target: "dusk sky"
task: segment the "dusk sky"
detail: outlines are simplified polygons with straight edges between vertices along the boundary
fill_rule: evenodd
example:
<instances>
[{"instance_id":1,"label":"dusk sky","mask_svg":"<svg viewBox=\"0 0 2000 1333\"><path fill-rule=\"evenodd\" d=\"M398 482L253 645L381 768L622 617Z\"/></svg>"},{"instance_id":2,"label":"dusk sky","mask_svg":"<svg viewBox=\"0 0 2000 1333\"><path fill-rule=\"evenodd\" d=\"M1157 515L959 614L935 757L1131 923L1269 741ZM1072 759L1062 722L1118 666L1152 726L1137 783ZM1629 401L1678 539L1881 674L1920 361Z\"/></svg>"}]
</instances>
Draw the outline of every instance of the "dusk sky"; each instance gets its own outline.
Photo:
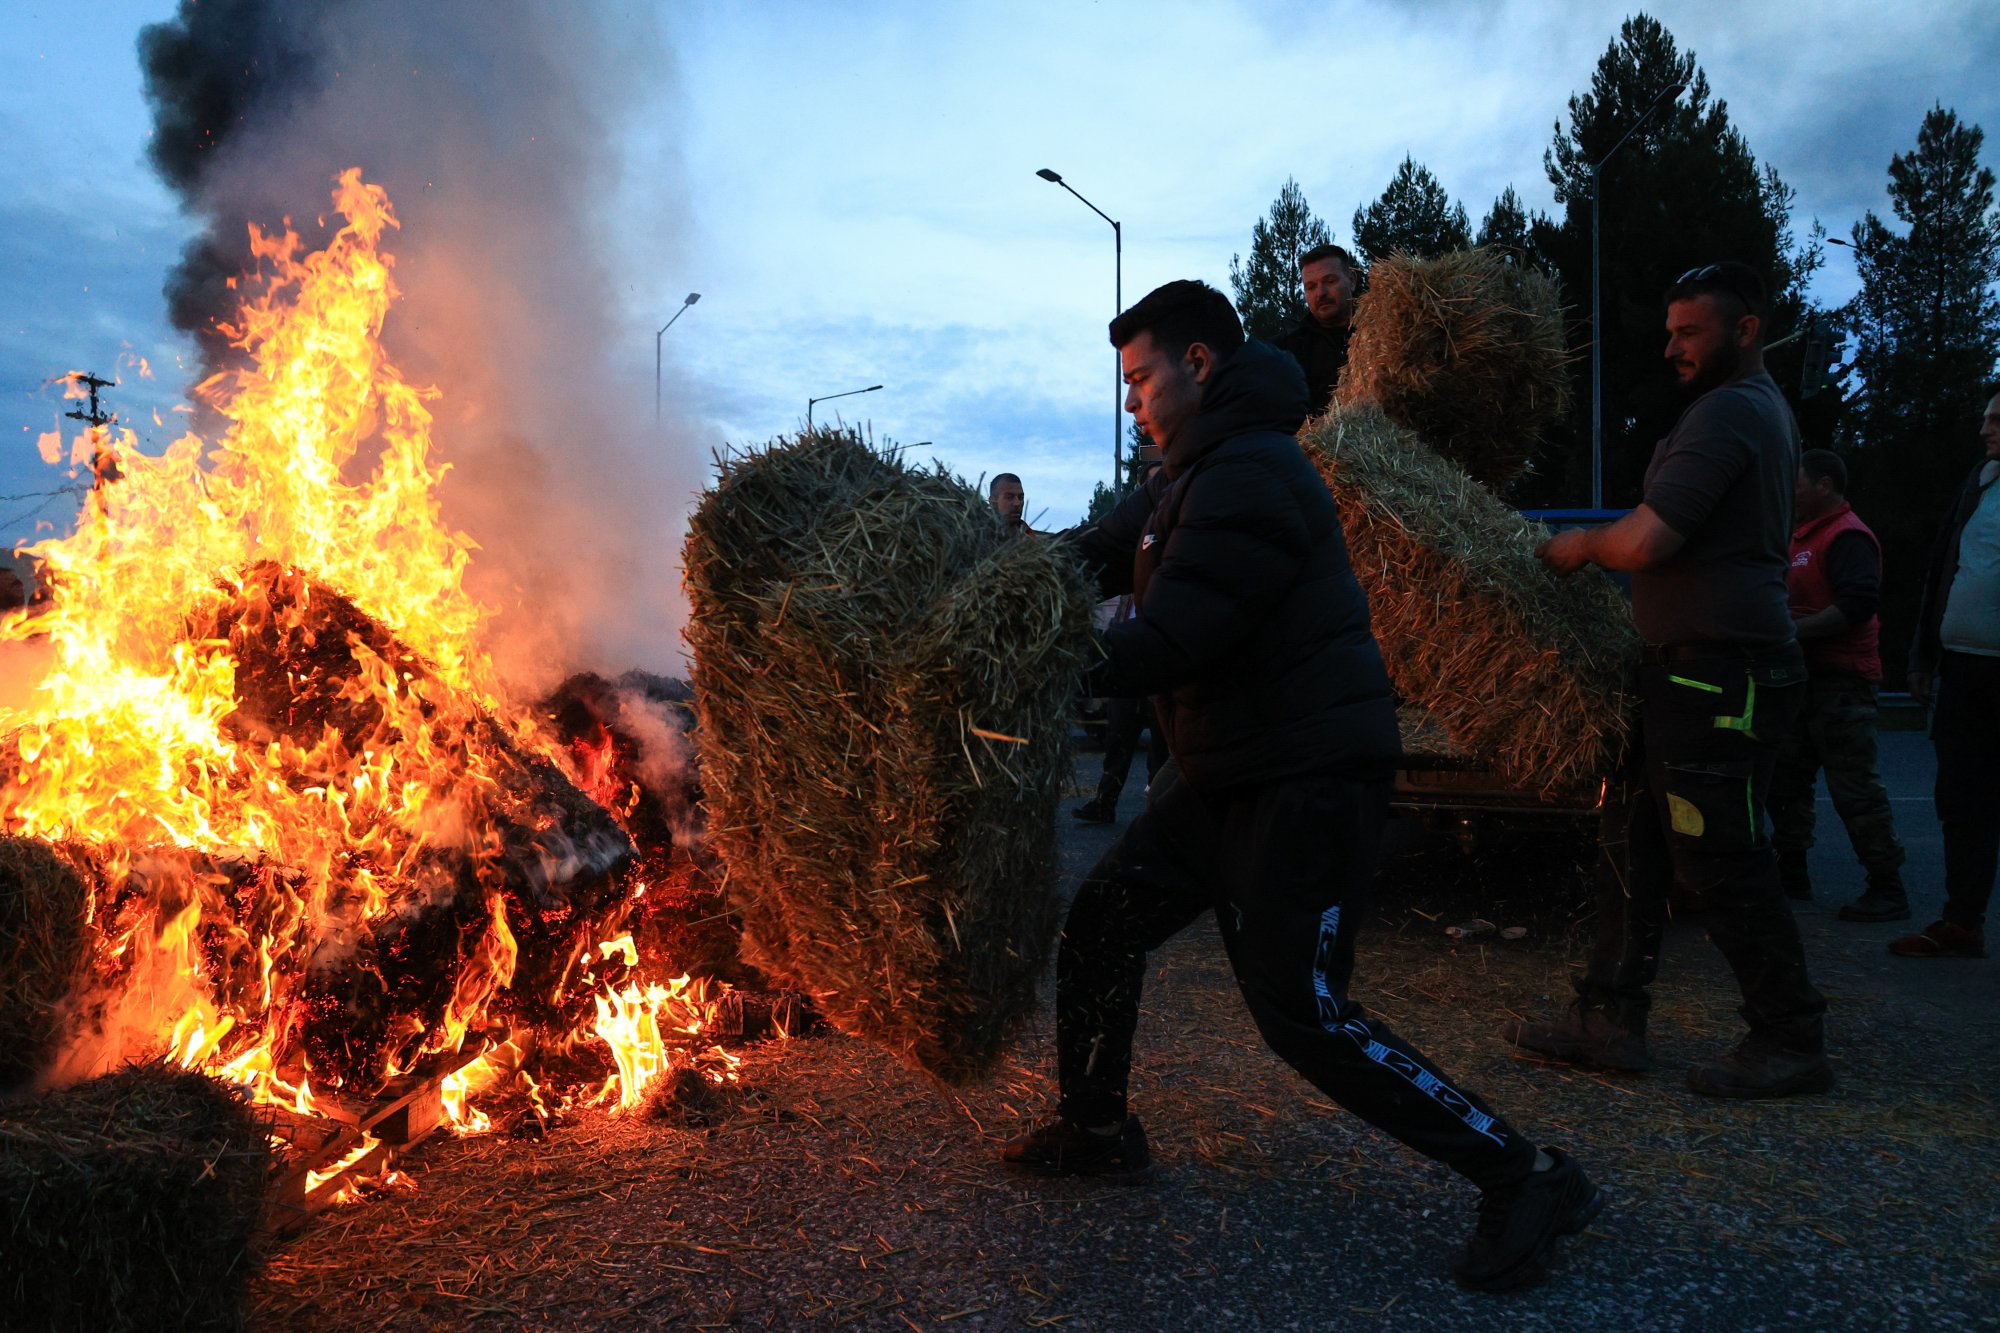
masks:
<instances>
[{"instance_id":1,"label":"dusk sky","mask_svg":"<svg viewBox=\"0 0 2000 1333\"><path fill-rule=\"evenodd\" d=\"M1126 302L1168 278L1201 277L1227 291L1228 265L1289 174L1343 242L1354 207L1376 197L1405 153L1430 167L1476 220L1510 183L1532 208L1552 206L1541 154L1628 9L1587 3L847 4L705 3L597 8L601 68L575 71L596 105L615 167L608 188L580 178L596 261L612 276L606 353L584 388L623 420L665 503L689 504L713 450L796 428L811 397L882 382L883 391L821 407L937 457L971 479L1005 469L1022 474L1038 527L1073 523L1109 466L1114 364L1103 330L1114 308L1111 228L1035 171L1050 166L1124 225ZM111 402L153 452L176 435L193 351L166 323L160 284L193 227L143 159L150 128L134 47L140 26L173 16L170 0L108 0L84 8L15 1L0 14L0 116L8 149L0 191L0 431L0 515L0 536L15 542L74 509L70 496L31 496L68 480L38 460L33 442L64 410L47 381L73 367L121 377ZM2000 132L2000 28L1983 2L1764 4L1694 0L1649 6L1701 64L1753 151L1797 189L1800 230L1817 218L1839 236L1869 207L1885 213L1885 168L1935 102ZM669 423L653 429L654 332L692 290L703 297L666 336ZM1852 294L1850 257L1832 249L1817 294L1830 303ZM492 96L503 97L513 71L494 70ZM156 378L139 380L132 357L147 358ZM347 161L315 164L328 183Z\"/></svg>"}]
</instances>

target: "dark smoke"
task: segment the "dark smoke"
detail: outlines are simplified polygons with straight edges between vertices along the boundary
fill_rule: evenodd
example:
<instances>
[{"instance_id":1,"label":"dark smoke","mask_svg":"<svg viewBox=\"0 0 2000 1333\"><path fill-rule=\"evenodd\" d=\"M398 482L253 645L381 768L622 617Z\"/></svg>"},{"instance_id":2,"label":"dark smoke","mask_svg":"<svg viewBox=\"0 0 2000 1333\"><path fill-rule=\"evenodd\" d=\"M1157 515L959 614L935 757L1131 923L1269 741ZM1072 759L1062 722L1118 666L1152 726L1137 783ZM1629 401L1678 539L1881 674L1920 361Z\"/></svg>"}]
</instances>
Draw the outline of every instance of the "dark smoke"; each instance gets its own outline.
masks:
<instances>
[{"instance_id":1,"label":"dark smoke","mask_svg":"<svg viewBox=\"0 0 2000 1333\"><path fill-rule=\"evenodd\" d=\"M248 123L280 116L316 85L324 66L316 57L320 39L315 27L319 9L300 6L289 11L264 0L182 0L175 20L143 27L138 38L139 60L155 126L147 157L156 171L196 215L203 215L202 186L219 148ZM247 270L251 259L245 227L221 228L209 217L210 230L192 240L165 284L169 316L175 326L192 334L209 370L227 359L226 344L214 324L230 311L229 279ZM338 8L336 0L323 0L327 9Z\"/></svg>"},{"instance_id":2,"label":"dark smoke","mask_svg":"<svg viewBox=\"0 0 2000 1333\"><path fill-rule=\"evenodd\" d=\"M438 386L434 440L453 470L440 491L447 518L479 542L469 583L499 613L492 646L521 686L539 691L573 670L681 672L678 550L684 513L703 471L681 425L652 421L652 324L625 314L614 294L679 270L680 193L671 162L624 163L621 130L671 115L674 77L653 6L630 1L557 6L541 0L199 0L183 0L177 19L145 31L139 44L157 127L152 160L203 228L167 284L176 322L200 338L211 369L228 359L213 326L235 312L228 279L247 270L247 223L275 230L290 218L308 245L319 244L333 179L350 165L387 190L403 228L388 237L400 299L383 334L390 354L411 381ZM606 221L613 214L648 219L650 228L617 234Z\"/></svg>"}]
</instances>

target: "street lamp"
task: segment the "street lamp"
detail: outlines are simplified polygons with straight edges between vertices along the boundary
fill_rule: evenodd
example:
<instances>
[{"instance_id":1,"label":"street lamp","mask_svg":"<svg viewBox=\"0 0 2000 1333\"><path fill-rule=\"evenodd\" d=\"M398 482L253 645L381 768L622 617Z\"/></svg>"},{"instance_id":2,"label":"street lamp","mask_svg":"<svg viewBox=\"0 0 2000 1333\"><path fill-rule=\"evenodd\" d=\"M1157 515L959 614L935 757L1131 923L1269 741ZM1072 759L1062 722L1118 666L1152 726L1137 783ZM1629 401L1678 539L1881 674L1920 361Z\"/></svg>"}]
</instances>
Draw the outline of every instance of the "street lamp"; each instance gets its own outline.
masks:
<instances>
[{"instance_id":1,"label":"street lamp","mask_svg":"<svg viewBox=\"0 0 2000 1333\"><path fill-rule=\"evenodd\" d=\"M1068 185L1058 173L1044 167L1035 173L1041 178L1061 186L1113 227L1115 258L1115 301L1114 316L1122 312L1122 226ZM1114 414L1112 491L1117 494L1122 488L1122 405L1124 394L1122 362L1114 349Z\"/></svg>"},{"instance_id":2,"label":"street lamp","mask_svg":"<svg viewBox=\"0 0 2000 1333\"><path fill-rule=\"evenodd\" d=\"M662 341L664 333L688 308L699 301L700 293L691 292L685 298L682 306L656 333L656 423L661 419L661 385Z\"/></svg>"},{"instance_id":3,"label":"street lamp","mask_svg":"<svg viewBox=\"0 0 2000 1333\"><path fill-rule=\"evenodd\" d=\"M878 384L864 388L843 392L837 394L808 398L807 430L809 434L812 429L812 413L815 404L820 401L829 401L833 399L876 391L882 389L884 385Z\"/></svg>"},{"instance_id":4,"label":"street lamp","mask_svg":"<svg viewBox=\"0 0 2000 1333\"><path fill-rule=\"evenodd\" d=\"M1681 94L1686 84L1676 83L1658 93L1607 152L1590 166L1592 221L1592 500L1592 508L1602 508L1602 391L1601 378L1603 341L1601 324L1600 223L1601 170L1614 154L1658 109Z\"/></svg>"}]
</instances>

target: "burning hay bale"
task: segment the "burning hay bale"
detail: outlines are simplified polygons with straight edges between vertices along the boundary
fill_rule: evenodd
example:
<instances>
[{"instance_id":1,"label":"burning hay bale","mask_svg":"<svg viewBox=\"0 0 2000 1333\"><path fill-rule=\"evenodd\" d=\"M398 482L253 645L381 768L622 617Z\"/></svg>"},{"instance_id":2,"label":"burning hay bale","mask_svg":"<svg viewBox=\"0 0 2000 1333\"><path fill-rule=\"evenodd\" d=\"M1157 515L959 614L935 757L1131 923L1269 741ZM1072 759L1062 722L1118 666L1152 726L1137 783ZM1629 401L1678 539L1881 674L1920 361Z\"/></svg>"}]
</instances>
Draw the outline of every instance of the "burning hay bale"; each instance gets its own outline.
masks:
<instances>
[{"instance_id":1,"label":"burning hay bale","mask_svg":"<svg viewBox=\"0 0 2000 1333\"><path fill-rule=\"evenodd\" d=\"M262 561L251 566L191 622L190 640L225 645L234 658L237 708L225 725L245 742L279 746L294 784L337 786L360 769L367 752L413 751L429 758L438 827L420 832L368 830L336 868L299 996L299 1039L316 1072L365 1091L433 1043L445 1026L480 1012L539 1025L552 1023L576 963L625 905L616 873L631 857L631 842L609 814L347 598L300 571Z\"/></svg>"},{"instance_id":2,"label":"burning hay bale","mask_svg":"<svg viewBox=\"0 0 2000 1333\"><path fill-rule=\"evenodd\" d=\"M778 982L811 993L835 1027L875 1041L946 1082L964 1082L988 1070L1033 1002L1060 910L1053 883L1053 811L1067 757L1066 714L1087 638L1092 597L1060 549L1039 540L1012 538L979 494L945 473L916 470L866 444L855 431L823 428L720 463L720 476L692 519L685 560L710 840L727 867L748 958Z\"/></svg>"},{"instance_id":3,"label":"burning hay bale","mask_svg":"<svg viewBox=\"0 0 2000 1333\"><path fill-rule=\"evenodd\" d=\"M1593 795L1628 729L1627 670L1638 648L1628 609L1615 587L1594 572L1562 580L1543 568L1533 550L1543 534L1467 474L1370 406L1335 407L1308 426L1301 441L1337 499L1354 569L1369 598L1374 628L1400 698L1426 711L1455 743L1494 767L1511 785L1544 792Z\"/></svg>"},{"instance_id":4,"label":"burning hay bale","mask_svg":"<svg viewBox=\"0 0 2000 1333\"><path fill-rule=\"evenodd\" d=\"M1544 428L1565 410L1570 390L1558 285L1553 280L1489 247L1423 260L1400 254L1374 264L1356 313L1347 366L1338 387L1337 401L1346 405L1374 402L1392 422L1409 430L1486 486L1500 493L1526 468L1539 446Z\"/></svg>"},{"instance_id":5,"label":"burning hay bale","mask_svg":"<svg viewBox=\"0 0 2000 1333\"><path fill-rule=\"evenodd\" d=\"M51 1059L60 1038L65 1003L90 976L94 938L90 928L91 881L70 850L27 838L0 837L0 1092L33 1079Z\"/></svg>"},{"instance_id":6,"label":"burning hay bale","mask_svg":"<svg viewBox=\"0 0 2000 1333\"><path fill-rule=\"evenodd\" d=\"M267 1131L237 1094L206 1076L160 1065L133 1066L40 1098L0 1105L0 1295L7 1327L57 1330L141 1328L232 1329L243 1326L242 1297L257 1259L253 1250L269 1175Z\"/></svg>"}]
</instances>

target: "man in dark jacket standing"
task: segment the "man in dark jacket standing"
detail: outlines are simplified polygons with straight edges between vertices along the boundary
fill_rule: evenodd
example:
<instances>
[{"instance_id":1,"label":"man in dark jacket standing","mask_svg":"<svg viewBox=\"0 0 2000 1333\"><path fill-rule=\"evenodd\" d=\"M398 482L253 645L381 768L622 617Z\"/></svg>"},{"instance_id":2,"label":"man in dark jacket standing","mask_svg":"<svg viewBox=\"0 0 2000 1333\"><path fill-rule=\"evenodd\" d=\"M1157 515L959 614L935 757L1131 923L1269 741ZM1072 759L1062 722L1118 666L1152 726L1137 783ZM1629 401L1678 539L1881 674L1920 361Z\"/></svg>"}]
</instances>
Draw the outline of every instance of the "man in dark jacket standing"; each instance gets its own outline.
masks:
<instances>
[{"instance_id":1,"label":"man in dark jacket standing","mask_svg":"<svg viewBox=\"0 0 2000 1333\"><path fill-rule=\"evenodd\" d=\"M1917 934L1890 943L1891 952L1912 958L1985 958L1984 919L2000 864L2000 484L2000 383L1989 387L1980 433L1986 454L1957 492L1927 571L1917 636L1909 654L1909 685L1916 698L1929 702L1935 682L1938 699L1932 729L1937 762L1935 804L1944 839L1946 900L1941 919Z\"/></svg>"},{"instance_id":2,"label":"man in dark jacket standing","mask_svg":"<svg viewBox=\"0 0 2000 1333\"><path fill-rule=\"evenodd\" d=\"M1341 247L1328 243L1309 248L1300 258L1300 276L1308 314L1297 325L1280 336L1277 343L1297 361L1307 380L1308 416L1324 412L1347 362L1358 274L1353 257Z\"/></svg>"},{"instance_id":3,"label":"man in dark jacket standing","mask_svg":"<svg viewBox=\"0 0 2000 1333\"><path fill-rule=\"evenodd\" d=\"M1419 1151L1448 1164L1483 1189L1478 1227L1453 1269L1464 1285L1497 1290L1539 1281L1556 1237L1583 1229L1603 1199L1578 1166L1557 1150L1538 1150L1475 1096L1460 1089L1347 995L1362 893L1372 877L1398 738L1389 686L1330 495L1294 438L1307 407L1300 372L1280 351L1245 339L1233 308L1201 282L1175 282L1156 290L1113 322L1134 421L1164 448L1164 472L1074 541L1108 593L1132 591L1138 614L1108 631L1094 693L1151 694L1173 758L1151 787L1147 808L1084 880L1066 921L1057 966L1061 1118L1006 1145L1008 1164L1041 1173L1138 1180L1151 1171L1144 1130L1127 1109L1128 1072L1147 954L1212 908L1250 1011L1273 1049L1341 1105Z\"/></svg>"},{"instance_id":4,"label":"man in dark jacket standing","mask_svg":"<svg viewBox=\"0 0 2000 1333\"><path fill-rule=\"evenodd\" d=\"M1641 506L1609 526L1558 532L1540 548L1544 563L1566 575L1589 563L1633 573L1633 612L1645 647L1638 677L1643 713L1627 764L1649 798L1631 830L1630 877L1600 883L1598 938L1574 1003L1561 1021L1510 1023L1508 1041L1558 1059L1623 1071L1648 1068L1645 1025L1658 962L1670 882L1679 881L1739 981L1749 1033L1731 1052L1689 1071L1689 1084L1700 1094L1736 1098L1768 1098L1826 1090L1834 1079L1824 1052L1824 999L1809 981L1801 936L1785 899L1764 821L1777 751L1802 706L1805 668L1788 605L1786 580L1799 448L1797 424L1762 360L1763 279L1744 264L1722 263L1691 270L1667 293L1667 358L1691 401L1650 461Z\"/></svg>"}]
</instances>

